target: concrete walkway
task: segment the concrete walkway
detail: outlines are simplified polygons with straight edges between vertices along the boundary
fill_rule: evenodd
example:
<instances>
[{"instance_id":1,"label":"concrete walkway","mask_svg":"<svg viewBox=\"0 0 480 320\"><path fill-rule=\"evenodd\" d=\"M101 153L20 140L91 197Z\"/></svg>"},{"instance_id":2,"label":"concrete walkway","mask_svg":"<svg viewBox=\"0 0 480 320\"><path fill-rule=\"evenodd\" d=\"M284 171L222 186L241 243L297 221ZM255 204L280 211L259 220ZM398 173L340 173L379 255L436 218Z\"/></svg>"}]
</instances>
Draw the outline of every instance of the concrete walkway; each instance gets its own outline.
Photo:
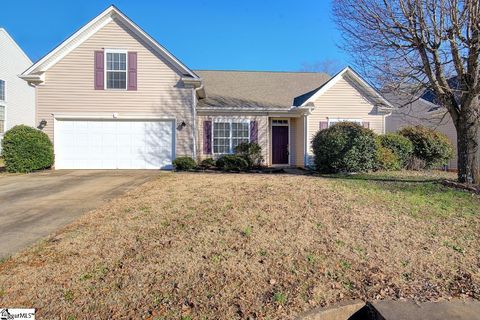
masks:
<instances>
[{"instance_id":1,"label":"concrete walkway","mask_svg":"<svg viewBox=\"0 0 480 320\"><path fill-rule=\"evenodd\" d=\"M158 176L158 171L128 170L115 171L111 170L58 170L22 175L0 175L0 258L10 255L29 245L71 222L81 215L101 205L104 201L118 196L130 189Z\"/></svg>"},{"instance_id":2,"label":"concrete walkway","mask_svg":"<svg viewBox=\"0 0 480 320\"><path fill-rule=\"evenodd\" d=\"M376 301L366 303L360 300L346 301L337 305L326 308L321 308L310 311L299 316L297 320L397 320L410 320L414 319L429 320L469 320L480 319L480 301L454 299L450 301L416 303L412 301Z\"/></svg>"}]
</instances>

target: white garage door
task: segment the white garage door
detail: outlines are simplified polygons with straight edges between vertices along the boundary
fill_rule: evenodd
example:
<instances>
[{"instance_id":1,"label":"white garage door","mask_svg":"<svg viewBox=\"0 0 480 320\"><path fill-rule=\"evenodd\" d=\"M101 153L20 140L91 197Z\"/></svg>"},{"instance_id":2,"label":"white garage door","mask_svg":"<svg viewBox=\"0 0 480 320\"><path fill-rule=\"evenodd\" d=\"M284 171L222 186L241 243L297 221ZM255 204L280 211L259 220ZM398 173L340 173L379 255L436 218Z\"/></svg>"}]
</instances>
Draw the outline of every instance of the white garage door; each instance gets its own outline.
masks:
<instances>
[{"instance_id":1,"label":"white garage door","mask_svg":"<svg viewBox=\"0 0 480 320\"><path fill-rule=\"evenodd\" d=\"M55 124L55 168L60 169L171 169L174 155L174 121L116 120L57 120Z\"/></svg>"}]
</instances>

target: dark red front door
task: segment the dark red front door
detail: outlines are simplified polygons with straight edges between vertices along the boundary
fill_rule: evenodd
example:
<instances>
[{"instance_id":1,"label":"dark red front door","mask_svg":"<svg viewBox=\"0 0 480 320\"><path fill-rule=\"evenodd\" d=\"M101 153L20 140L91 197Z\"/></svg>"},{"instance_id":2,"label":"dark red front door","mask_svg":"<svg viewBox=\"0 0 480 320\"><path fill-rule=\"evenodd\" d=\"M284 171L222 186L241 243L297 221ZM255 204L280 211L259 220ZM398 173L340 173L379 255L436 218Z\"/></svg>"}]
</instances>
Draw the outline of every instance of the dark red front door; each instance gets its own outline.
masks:
<instances>
[{"instance_id":1,"label":"dark red front door","mask_svg":"<svg viewBox=\"0 0 480 320\"><path fill-rule=\"evenodd\" d=\"M272 126L272 164L288 164L288 155L289 157L288 148L288 126Z\"/></svg>"}]
</instances>

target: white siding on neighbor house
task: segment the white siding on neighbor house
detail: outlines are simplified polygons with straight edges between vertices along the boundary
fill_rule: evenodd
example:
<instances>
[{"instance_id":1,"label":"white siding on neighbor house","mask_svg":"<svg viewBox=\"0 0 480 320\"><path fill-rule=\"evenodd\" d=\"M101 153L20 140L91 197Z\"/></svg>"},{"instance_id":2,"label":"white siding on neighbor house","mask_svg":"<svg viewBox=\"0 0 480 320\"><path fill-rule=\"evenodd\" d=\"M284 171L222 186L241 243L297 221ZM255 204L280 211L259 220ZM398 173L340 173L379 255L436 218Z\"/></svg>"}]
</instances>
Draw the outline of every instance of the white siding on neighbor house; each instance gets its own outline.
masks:
<instances>
[{"instance_id":1,"label":"white siding on neighbor house","mask_svg":"<svg viewBox=\"0 0 480 320\"><path fill-rule=\"evenodd\" d=\"M23 124L30 126L35 126L35 89L27 84L24 80L17 77L30 66L32 62L4 29L0 28L0 80L5 81L5 101L0 101L0 106L5 106L5 126L4 130L6 131L16 125ZM0 141L4 134L0 132Z\"/></svg>"},{"instance_id":2,"label":"white siding on neighbor house","mask_svg":"<svg viewBox=\"0 0 480 320\"><path fill-rule=\"evenodd\" d=\"M175 119L177 125L185 121L186 127L176 127L176 156L184 155L193 156L193 112L194 96L192 88L186 88L181 81L182 74L173 65L151 48L139 37L119 21L114 19L45 72L45 83L37 87L37 122L43 119L47 120L47 126L43 129L53 141L53 114L64 114L84 116L101 116L112 117L115 112L119 119L134 118L149 118ZM137 53L137 91L115 90L94 90L94 51L104 49L121 49Z\"/></svg>"},{"instance_id":3,"label":"white siding on neighbor house","mask_svg":"<svg viewBox=\"0 0 480 320\"><path fill-rule=\"evenodd\" d=\"M343 76L338 82L313 102L314 106L312 112L307 119L307 144L309 159L311 161L313 154L311 147L311 143L314 136L318 131L320 122L332 119L355 119L364 122L369 122L370 129L379 134L385 133L385 128L384 123L385 115L378 113L376 108L373 103L369 101L359 88L351 81Z\"/></svg>"}]
</instances>

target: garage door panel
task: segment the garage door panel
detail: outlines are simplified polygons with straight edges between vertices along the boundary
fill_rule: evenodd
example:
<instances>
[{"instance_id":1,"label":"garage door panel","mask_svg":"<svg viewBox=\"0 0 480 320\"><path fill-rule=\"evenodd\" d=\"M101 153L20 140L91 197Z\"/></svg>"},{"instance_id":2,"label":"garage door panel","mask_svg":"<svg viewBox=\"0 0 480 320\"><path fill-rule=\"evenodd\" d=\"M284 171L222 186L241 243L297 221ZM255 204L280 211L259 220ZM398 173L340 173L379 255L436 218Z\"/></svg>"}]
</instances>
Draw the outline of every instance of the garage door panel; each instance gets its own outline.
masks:
<instances>
[{"instance_id":1,"label":"garage door panel","mask_svg":"<svg viewBox=\"0 0 480 320\"><path fill-rule=\"evenodd\" d=\"M173 158L174 128L173 121L147 121L125 120L57 120L55 127L55 140L56 168L61 169L154 169L171 168Z\"/></svg>"}]
</instances>

